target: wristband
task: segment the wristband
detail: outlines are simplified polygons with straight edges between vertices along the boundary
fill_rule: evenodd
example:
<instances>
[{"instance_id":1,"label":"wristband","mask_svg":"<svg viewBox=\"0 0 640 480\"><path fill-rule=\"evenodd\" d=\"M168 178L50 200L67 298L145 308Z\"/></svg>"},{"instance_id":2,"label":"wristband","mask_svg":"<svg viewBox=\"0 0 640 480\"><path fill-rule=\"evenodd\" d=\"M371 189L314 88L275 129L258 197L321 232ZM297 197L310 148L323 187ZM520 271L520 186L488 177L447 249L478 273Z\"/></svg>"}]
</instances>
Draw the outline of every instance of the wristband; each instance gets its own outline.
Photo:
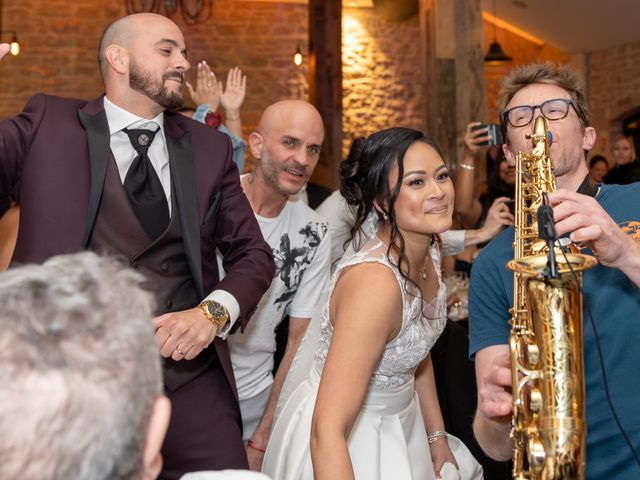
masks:
<instances>
[{"instance_id":1,"label":"wristband","mask_svg":"<svg viewBox=\"0 0 640 480\"><path fill-rule=\"evenodd\" d=\"M475 169L475 165L472 165L464 163L460 163L459 166L460 167L467 170L473 170Z\"/></svg>"},{"instance_id":2,"label":"wristband","mask_svg":"<svg viewBox=\"0 0 640 480\"><path fill-rule=\"evenodd\" d=\"M266 449L264 449L257 447L254 443L252 439L248 440L247 445L251 448L262 453L266 453Z\"/></svg>"}]
</instances>

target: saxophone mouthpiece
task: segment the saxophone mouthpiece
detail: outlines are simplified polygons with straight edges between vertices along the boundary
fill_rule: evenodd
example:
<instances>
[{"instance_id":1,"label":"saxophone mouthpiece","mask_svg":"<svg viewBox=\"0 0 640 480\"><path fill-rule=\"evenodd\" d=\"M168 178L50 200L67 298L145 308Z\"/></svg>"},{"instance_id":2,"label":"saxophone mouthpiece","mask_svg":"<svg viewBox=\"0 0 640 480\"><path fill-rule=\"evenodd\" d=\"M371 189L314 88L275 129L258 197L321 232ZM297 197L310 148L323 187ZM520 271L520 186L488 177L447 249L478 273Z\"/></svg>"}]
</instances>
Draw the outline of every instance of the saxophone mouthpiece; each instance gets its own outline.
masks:
<instances>
[{"instance_id":1,"label":"saxophone mouthpiece","mask_svg":"<svg viewBox=\"0 0 640 480\"><path fill-rule=\"evenodd\" d=\"M549 146L551 146L553 142L553 136L550 130L547 131L547 135L549 142Z\"/></svg>"}]
</instances>

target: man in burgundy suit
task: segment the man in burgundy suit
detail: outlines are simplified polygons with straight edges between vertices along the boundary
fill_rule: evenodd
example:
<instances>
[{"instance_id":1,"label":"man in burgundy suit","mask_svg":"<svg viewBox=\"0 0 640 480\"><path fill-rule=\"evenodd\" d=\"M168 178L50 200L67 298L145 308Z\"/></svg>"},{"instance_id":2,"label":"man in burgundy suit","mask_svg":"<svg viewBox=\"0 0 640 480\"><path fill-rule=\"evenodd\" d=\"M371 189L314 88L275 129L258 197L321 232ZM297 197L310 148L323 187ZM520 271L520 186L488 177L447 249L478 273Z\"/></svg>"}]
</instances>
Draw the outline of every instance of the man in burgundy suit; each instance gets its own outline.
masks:
<instances>
[{"instance_id":1,"label":"man in burgundy suit","mask_svg":"<svg viewBox=\"0 0 640 480\"><path fill-rule=\"evenodd\" d=\"M250 206L241 188L228 137L171 111L182 105L182 90L188 68L184 38L175 23L156 14L139 14L121 18L106 29L100 42L99 61L106 94L90 102L38 94L31 99L19 116L0 122L0 192L16 198L21 208L18 238L12 263L41 262L52 256L87 249L119 255L147 276L157 299L156 336L164 362L164 383L173 411L164 450L165 466L161 478L176 479L188 471L247 467L243 445L237 395L225 337L240 326L242 330L274 275L273 254L263 239ZM219 281L215 252L217 248L224 257L225 279ZM7 47L0 46L0 59Z\"/></svg>"}]
</instances>

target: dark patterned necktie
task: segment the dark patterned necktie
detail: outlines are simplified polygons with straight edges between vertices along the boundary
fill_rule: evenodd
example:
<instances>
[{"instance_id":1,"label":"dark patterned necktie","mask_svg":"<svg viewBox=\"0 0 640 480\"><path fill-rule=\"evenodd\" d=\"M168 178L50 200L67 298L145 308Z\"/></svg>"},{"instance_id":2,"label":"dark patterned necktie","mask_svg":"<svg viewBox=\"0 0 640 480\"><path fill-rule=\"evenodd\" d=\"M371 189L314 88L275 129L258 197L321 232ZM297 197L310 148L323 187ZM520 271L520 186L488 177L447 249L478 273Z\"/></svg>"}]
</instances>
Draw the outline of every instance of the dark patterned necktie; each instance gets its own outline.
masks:
<instances>
[{"instance_id":1,"label":"dark patterned necktie","mask_svg":"<svg viewBox=\"0 0 640 480\"><path fill-rule=\"evenodd\" d=\"M169 211L166 196L159 178L149 159L147 152L157 132L152 130L142 129L126 129L122 129L128 136L132 145L138 154L134 159L125 177L124 188L132 208L146 233L152 241L159 237L167 227L169 222Z\"/></svg>"}]
</instances>

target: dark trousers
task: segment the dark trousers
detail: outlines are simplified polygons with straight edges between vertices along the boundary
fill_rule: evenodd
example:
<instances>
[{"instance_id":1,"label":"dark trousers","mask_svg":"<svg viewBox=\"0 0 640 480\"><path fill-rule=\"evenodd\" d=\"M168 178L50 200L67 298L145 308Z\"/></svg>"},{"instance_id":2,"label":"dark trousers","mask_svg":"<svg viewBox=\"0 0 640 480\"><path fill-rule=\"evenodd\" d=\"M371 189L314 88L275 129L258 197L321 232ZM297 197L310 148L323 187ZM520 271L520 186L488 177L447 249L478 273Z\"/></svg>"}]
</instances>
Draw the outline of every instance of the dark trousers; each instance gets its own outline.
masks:
<instances>
[{"instance_id":1,"label":"dark trousers","mask_svg":"<svg viewBox=\"0 0 640 480\"><path fill-rule=\"evenodd\" d=\"M165 389L172 406L171 418L166 438L162 448L163 464L160 480L177 480L185 473L204 470L249 469L241 434L241 420L239 408L229 385L219 365L216 361L213 366L195 379L175 391L171 392Z\"/></svg>"},{"instance_id":2,"label":"dark trousers","mask_svg":"<svg viewBox=\"0 0 640 480\"><path fill-rule=\"evenodd\" d=\"M468 322L453 322L448 320L446 328L431 351L438 396L446 431L458 437L469 449L479 463L483 466L485 480L511 480L511 462L498 462L486 456L477 443L472 430L472 425L477 403L477 392L474 363L468 359Z\"/></svg>"}]
</instances>

